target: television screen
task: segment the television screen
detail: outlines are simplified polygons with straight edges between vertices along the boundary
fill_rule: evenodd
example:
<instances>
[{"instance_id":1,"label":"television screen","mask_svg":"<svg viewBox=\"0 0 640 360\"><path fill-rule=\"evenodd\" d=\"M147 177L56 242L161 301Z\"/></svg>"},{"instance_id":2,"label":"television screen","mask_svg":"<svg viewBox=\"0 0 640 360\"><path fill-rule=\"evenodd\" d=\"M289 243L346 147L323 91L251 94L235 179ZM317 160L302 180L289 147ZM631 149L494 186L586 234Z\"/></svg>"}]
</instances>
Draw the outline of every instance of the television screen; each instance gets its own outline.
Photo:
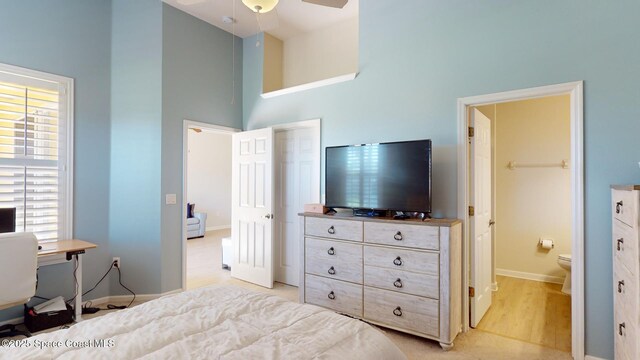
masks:
<instances>
[{"instance_id":1,"label":"television screen","mask_svg":"<svg viewBox=\"0 0 640 360\"><path fill-rule=\"evenodd\" d=\"M326 206L332 208L370 209L418 212L431 212L431 140L426 140L334 147L326 147L326 169L325 173L326 195Z\"/></svg>"}]
</instances>

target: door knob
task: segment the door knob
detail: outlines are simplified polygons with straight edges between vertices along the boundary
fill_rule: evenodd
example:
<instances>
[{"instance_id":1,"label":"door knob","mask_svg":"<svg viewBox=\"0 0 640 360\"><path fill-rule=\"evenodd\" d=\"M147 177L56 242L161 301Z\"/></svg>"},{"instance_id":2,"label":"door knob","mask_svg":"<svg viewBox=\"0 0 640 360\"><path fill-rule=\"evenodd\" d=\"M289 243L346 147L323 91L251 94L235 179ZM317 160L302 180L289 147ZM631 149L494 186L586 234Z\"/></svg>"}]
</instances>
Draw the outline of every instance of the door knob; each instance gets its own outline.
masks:
<instances>
[{"instance_id":1,"label":"door knob","mask_svg":"<svg viewBox=\"0 0 640 360\"><path fill-rule=\"evenodd\" d=\"M273 214L267 214L263 216L265 217L263 218L270 219L274 218Z\"/></svg>"}]
</instances>

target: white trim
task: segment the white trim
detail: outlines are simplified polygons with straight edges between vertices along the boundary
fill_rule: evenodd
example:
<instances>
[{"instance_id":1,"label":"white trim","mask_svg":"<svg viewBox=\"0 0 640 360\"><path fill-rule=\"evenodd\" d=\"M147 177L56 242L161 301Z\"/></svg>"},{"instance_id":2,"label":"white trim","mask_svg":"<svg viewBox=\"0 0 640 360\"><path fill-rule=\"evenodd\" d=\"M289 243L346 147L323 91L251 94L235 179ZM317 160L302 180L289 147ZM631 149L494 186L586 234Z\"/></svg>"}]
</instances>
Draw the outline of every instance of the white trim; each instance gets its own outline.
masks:
<instances>
[{"instance_id":1,"label":"white trim","mask_svg":"<svg viewBox=\"0 0 640 360\"><path fill-rule=\"evenodd\" d=\"M182 204L181 208L182 228L182 279L181 290L186 291L187 281L187 218L185 215L185 211L187 203L187 173L188 151L188 132L190 128L198 128L207 132L211 132L231 134L243 131L242 130L234 128L217 125L185 119L183 121L183 147L182 151L183 155L182 184Z\"/></svg>"},{"instance_id":2,"label":"white trim","mask_svg":"<svg viewBox=\"0 0 640 360\"><path fill-rule=\"evenodd\" d=\"M516 271L496 268L496 275L505 276L515 278L530 280L534 281L551 283L558 284L564 284L564 277L553 276L547 275Z\"/></svg>"},{"instance_id":3,"label":"white trim","mask_svg":"<svg viewBox=\"0 0 640 360\"><path fill-rule=\"evenodd\" d=\"M263 99L267 99L283 95L299 92L316 88L335 84L339 83L353 80L357 77L358 73L352 73L330 78L295 86L282 89L266 93L262 93L261 96Z\"/></svg>"},{"instance_id":4,"label":"white trim","mask_svg":"<svg viewBox=\"0 0 640 360\"><path fill-rule=\"evenodd\" d=\"M467 128L468 108L474 106L566 94L571 96L571 157L572 205L572 348L573 359L584 360L585 323L584 260L584 176L583 153L583 81L567 83L463 98L457 100L458 154L458 217L468 224L467 208L468 204L468 187ZM463 235L463 294L467 294L469 283L468 273L469 269L469 233L468 226L463 226ZM469 300L468 296L463 296L463 331L469 331Z\"/></svg>"},{"instance_id":5,"label":"white trim","mask_svg":"<svg viewBox=\"0 0 640 360\"><path fill-rule=\"evenodd\" d=\"M606 359L593 356L589 355L586 355L584 359L587 360L606 360Z\"/></svg>"},{"instance_id":6,"label":"white trim","mask_svg":"<svg viewBox=\"0 0 640 360\"><path fill-rule=\"evenodd\" d=\"M206 227L205 231L207 232L210 231L222 230L229 229L231 228L231 224L227 224L229 225L222 225Z\"/></svg>"},{"instance_id":7,"label":"white trim","mask_svg":"<svg viewBox=\"0 0 640 360\"><path fill-rule=\"evenodd\" d=\"M90 302L92 306L118 301L129 301L132 299L132 295L116 295L114 296L107 296L91 300L87 300L82 302L82 306L83 306ZM164 296L169 295L176 294L184 291L181 289L177 289L159 294L136 294L136 302L140 301L144 302L153 300ZM21 324L25 321L23 316L15 318L6 320L0 322L0 326L8 324L12 324L16 325Z\"/></svg>"}]
</instances>

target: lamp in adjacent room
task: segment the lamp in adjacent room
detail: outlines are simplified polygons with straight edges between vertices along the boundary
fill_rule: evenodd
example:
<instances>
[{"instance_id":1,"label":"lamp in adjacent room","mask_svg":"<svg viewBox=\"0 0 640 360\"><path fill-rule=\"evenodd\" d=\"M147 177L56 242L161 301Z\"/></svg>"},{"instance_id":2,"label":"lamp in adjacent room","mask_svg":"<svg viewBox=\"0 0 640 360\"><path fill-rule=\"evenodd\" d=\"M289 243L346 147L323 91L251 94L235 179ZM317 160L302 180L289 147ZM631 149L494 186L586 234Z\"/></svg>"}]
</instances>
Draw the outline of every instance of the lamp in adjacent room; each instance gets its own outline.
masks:
<instances>
[{"instance_id":1,"label":"lamp in adjacent room","mask_svg":"<svg viewBox=\"0 0 640 360\"><path fill-rule=\"evenodd\" d=\"M274 9L277 4L279 0L242 0L243 4L245 5L254 12L259 13L266 13Z\"/></svg>"}]
</instances>

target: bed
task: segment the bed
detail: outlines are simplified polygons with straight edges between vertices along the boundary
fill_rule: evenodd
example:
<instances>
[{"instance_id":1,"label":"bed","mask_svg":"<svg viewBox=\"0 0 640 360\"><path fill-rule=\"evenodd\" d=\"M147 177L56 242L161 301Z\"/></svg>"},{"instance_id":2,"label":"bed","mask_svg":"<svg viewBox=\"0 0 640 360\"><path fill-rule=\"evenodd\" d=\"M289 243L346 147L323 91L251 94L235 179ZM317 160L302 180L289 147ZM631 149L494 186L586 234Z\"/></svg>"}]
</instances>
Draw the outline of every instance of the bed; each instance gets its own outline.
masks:
<instances>
[{"instance_id":1,"label":"bed","mask_svg":"<svg viewBox=\"0 0 640 360\"><path fill-rule=\"evenodd\" d=\"M111 313L89 320L83 321L69 328L35 336L26 340L21 347L2 348L0 358L23 359L252 359L406 359L403 353L380 331L365 323L312 305L294 303L279 297L230 286L213 286L188 291L147 302L132 308Z\"/></svg>"}]
</instances>

